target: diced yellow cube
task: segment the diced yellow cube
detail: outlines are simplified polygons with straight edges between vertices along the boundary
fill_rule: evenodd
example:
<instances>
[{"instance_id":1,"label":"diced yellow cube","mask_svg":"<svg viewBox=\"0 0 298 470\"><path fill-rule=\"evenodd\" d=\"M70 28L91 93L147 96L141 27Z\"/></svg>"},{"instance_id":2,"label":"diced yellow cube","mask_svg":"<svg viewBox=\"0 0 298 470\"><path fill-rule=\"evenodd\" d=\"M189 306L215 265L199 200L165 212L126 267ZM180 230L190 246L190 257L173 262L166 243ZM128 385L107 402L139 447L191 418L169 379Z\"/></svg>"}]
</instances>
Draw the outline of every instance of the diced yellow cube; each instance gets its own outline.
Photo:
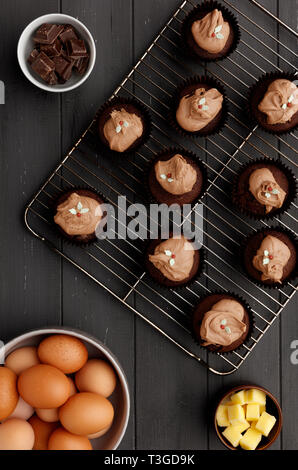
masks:
<instances>
[{"instance_id":1,"label":"diced yellow cube","mask_svg":"<svg viewBox=\"0 0 298 470\"><path fill-rule=\"evenodd\" d=\"M263 391L256 389L250 389L246 391L246 403L252 403L262 405L266 405L266 395Z\"/></svg>"},{"instance_id":2,"label":"diced yellow cube","mask_svg":"<svg viewBox=\"0 0 298 470\"><path fill-rule=\"evenodd\" d=\"M262 411L266 411L266 405L260 405L260 415L264 412Z\"/></svg>"},{"instance_id":3,"label":"diced yellow cube","mask_svg":"<svg viewBox=\"0 0 298 470\"><path fill-rule=\"evenodd\" d=\"M234 404L238 404L242 405L246 403L245 391L243 390L241 391L236 393L231 396L231 400Z\"/></svg>"},{"instance_id":4,"label":"diced yellow cube","mask_svg":"<svg viewBox=\"0 0 298 470\"><path fill-rule=\"evenodd\" d=\"M229 426L230 423L228 417L228 407L224 405L219 405L216 412L216 418L218 426L222 427L226 427Z\"/></svg>"},{"instance_id":5,"label":"diced yellow cube","mask_svg":"<svg viewBox=\"0 0 298 470\"><path fill-rule=\"evenodd\" d=\"M243 433L245 431L251 426L249 422L247 421L244 423L232 425L231 426L236 429L241 433Z\"/></svg>"},{"instance_id":6,"label":"diced yellow cube","mask_svg":"<svg viewBox=\"0 0 298 470\"><path fill-rule=\"evenodd\" d=\"M258 404L247 404L246 409L246 420L249 421L258 421L258 420L260 417L260 405Z\"/></svg>"},{"instance_id":7,"label":"diced yellow cube","mask_svg":"<svg viewBox=\"0 0 298 470\"><path fill-rule=\"evenodd\" d=\"M262 438L262 434L258 431L255 429L249 428L242 437L239 442L242 449L247 450L255 450L259 444Z\"/></svg>"},{"instance_id":8,"label":"diced yellow cube","mask_svg":"<svg viewBox=\"0 0 298 470\"><path fill-rule=\"evenodd\" d=\"M255 429L267 437L274 426L276 422L276 418L265 411L264 411L258 421L257 421Z\"/></svg>"},{"instance_id":9,"label":"diced yellow cube","mask_svg":"<svg viewBox=\"0 0 298 470\"><path fill-rule=\"evenodd\" d=\"M239 444L241 437L242 439L242 435L241 433L237 428L237 426L229 426L222 433L225 438L230 442L232 446L236 448Z\"/></svg>"},{"instance_id":10,"label":"diced yellow cube","mask_svg":"<svg viewBox=\"0 0 298 470\"><path fill-rule=\"evenodd\" d=\"M241 424L246 422L244 410L241 405L237 404L228 407L228 418L230 422L231 425Z\"/></svg>"}]
</instances>

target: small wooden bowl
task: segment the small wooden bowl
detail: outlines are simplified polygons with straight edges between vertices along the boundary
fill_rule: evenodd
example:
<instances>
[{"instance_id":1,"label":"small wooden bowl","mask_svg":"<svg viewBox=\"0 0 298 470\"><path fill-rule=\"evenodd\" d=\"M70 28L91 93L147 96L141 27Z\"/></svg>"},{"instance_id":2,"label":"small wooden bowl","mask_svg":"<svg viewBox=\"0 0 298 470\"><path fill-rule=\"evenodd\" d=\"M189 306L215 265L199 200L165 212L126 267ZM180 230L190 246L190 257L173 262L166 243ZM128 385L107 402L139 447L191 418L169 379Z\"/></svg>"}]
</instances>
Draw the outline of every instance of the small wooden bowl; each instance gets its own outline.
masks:
<instances>
[{"instance_id":1,"label":"small wooden bowl","mask_svg":"<svg viewBox=\"0 0 298 470\"><path fill-rule=\"evenodd\" d=\"M222 428L217 425L216 416L216 412L219 406L224 399L228 398L231 394L236 393L242 390L246 390L254 388L263 391L266 395L267 398L266 403L266 411L276 417L276 423L267 437L263 436L260 444L255 450L264 450L268 448L272 445L279 435L282 427L282 411L279 403L275 397L267 390L261 386L253 385L242 385L240 386L236 386L225 393L217 404L214 415L214 424L216 433L221 442L228 448L231 450L242 450L240 446L234 448L227 440L223 435L221 430Z\"/></svg>"}]
</instances>

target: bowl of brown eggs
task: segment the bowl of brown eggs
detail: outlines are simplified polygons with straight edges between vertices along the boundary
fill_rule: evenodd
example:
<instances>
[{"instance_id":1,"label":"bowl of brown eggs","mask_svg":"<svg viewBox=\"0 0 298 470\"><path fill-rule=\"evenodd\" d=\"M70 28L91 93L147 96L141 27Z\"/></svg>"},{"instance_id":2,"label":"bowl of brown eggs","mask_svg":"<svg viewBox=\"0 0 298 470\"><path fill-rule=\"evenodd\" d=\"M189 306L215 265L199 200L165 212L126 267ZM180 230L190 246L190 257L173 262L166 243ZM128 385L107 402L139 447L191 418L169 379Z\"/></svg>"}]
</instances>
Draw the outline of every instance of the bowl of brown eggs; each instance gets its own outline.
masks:
<instances>
[{"instance_id":1,"label":"bowl of brown eggs","mask_svg":"<svg viewBox=\"0 0 298 470\"><path fill-rule=\"evenodd\" d=\"M5 361L3 366L0 366L0 450L116 450L125 434L129 418L130 400L127 379L117 359L104 344L95 338L78 330L60 327L34 330L17 337L5 345L4 350Z\"/></svg>"}]
</instances>

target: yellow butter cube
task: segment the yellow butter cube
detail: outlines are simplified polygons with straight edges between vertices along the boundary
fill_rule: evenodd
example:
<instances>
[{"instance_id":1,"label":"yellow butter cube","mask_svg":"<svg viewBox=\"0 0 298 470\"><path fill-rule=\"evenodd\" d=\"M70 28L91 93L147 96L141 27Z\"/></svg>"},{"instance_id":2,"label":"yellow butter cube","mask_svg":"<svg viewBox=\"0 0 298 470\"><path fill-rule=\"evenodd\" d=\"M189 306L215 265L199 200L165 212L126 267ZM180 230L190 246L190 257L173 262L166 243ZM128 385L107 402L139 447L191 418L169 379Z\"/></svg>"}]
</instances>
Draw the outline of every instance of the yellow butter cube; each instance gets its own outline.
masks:
<instances>
[{"instance_id":1,"label":"yellow butter cube","mask_svg":"<svg viewBox=\"0 0 298 470\"><path fill-rule=\"evenodd\" d=\"M255 429L267 437L274 426L276 422L276 418L265 411L264 411L258 421L257 421Z\"/></svg>"},{"instance_id":2,"label":"yellow butter cube","mask_svg":"<svg viewBox=\"0 0 298 470\"><path fill-rule=\"evenodd\" d=\"M260 417L260 405L258 404L247 404L246 409L246 420L249 421L258 421L258 420Z\"/></svg>"},{"instance_id":3,"label":"yellow butter cube","mask_svg":"<svg viewBox=\"0 0 298 470\"><path fill-rule=\"evenodd\" d=\"M231 425L234 425L244 423L246 423L244 410L241 405L237 404L236 405L232 405L227 408L228 410L228 418L230 422Z\"/></svg>"},{"instance_id":4,"label":"yellow butter cube","mask_svg":"<svg viewBox=\"0 0 298 470\"><path fill-rule=\"evenodd\" d=\"M246 403L252 403L262 405L266 405L266 395L263 391L256 389L250 389L248 390L247 390L245 395L246 399Z\"/></svg>"},{"instance_id":5,"label":"yellow butter cube","mask_svg":"<svg viewBox=\"0 0 298 470\"><path fill-rule=\"evenodd\" d=\"M229 426L230 423L228 417L228 410L227 406L223 405L219 405L216 412L216 418L218 426L222 427L226 427Z\"/></svg>"},{"instance_id":6,"label":"yellow butter cube","mask_svg":"<svg viewBox=\"0 0 298 470\"><path fill-rule=\"evenodd\" d=\"M230 442L233 447L237 447L239 444L241 437L242 439L242 435L241 433L237 428L237 426L229 426L222 433L225 438Z\"/></svg>"},{"instance_id":7,"label":"yellow butter cube","mask_svg":"<svg viewBox=\"0 0 298 470\"><path fill-rule=\"evenodd\" d=\"M258 431L255 429L249 428L242 437L239 442L242 449L247 450L255 450L259 444L262 438L262 434Z\"/></svg>"},{"instance_id":8,"label":"yellow butter cube","mask_svg":"<svg viewBox=\"0 0 298 470\"><path fill-rule=\"evenodd\" d=\"M231 396L231 400L234 404L238 404L242 405L246 403L245 391L243 390L241 391L236 393Z\"/></svg>"},{"instance_id":9,"label":"yellow butter cube","mask_svg":"<svg viewBox=\"0 0 298 470\"><path fill-rule=\"evenodd\" d=\"M249 422L247 421L244 423L232 425L230 426L236 429L241 433L243 433L245 431L251 426Z\"/></svg>"}]
</instances>

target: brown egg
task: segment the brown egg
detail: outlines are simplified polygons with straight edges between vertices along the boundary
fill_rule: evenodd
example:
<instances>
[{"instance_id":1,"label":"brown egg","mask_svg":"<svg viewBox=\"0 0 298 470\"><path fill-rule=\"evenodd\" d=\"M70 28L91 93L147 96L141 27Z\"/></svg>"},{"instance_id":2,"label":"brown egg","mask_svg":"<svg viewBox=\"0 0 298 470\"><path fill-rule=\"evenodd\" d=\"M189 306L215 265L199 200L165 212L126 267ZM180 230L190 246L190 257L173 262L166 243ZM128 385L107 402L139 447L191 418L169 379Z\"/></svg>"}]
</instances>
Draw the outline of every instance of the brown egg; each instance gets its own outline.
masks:
<instances>
[{"instance_id":1,"label":"brown egg","mask_svg":"<svg viewBox=\"0 0 298 470\"><path fill-rule=\"evenodd\" d=\"M21 419L26 421L33 415L34 411L34 409L27 403L23 400L21 396L19 396L18 402L16 407L13 412L9 417L9 419L14 418L16 418Z\"/></svg>"},{"instance_id":2,"label":"brown egg","mask_svg":"<svg viewBox=\"0 0 298 470\"><path fill-rule=\"evenodd\" d=\"M26 421L17 418L13 418L6 421L0 425L0 450L32 450L34 443L34 432L32 426Z\"/></svg>"},{"instance_id":3,"label":"brown egg","mask_svg":"<svg viewBox=\"0 0 298 470\"><path fill-rule=\"evenodd\" d=\"M59 421L58 408L46 409L44 409L36 408L35 411L37 415L42 421L47 422L55 422Z\"/></svg>"},{"instance_id":4,"label":"brown egg","mask_svg":"<svg viewBox=\"0 0 298 470\"><path fill-rule=\"evenodd\" d=\"M113 420L114 414L114 410L112 404L104 397L95 393L83 392L84 393L79 393L71 397L59 410L59 418L65 429L72 433L85 436L96 433L110 426Z\"/></svg>"},{"instance_id":5,"label":"brown egg","mask_svg":"<svg viewBox=\"0 0 298 470\"><path fill-rule=\"evenodd\" d=\"M5 419L13 412L17 405L19 397L16 384L17 378L16 374L13 371L6 367L0 367L0 421Z\"/></svg>"},{"instance_id":6,"label":"brown egg","mask_svg":"<svg viewBox=\"0 0 298 470\"><path fill-rule=\"evenodd\" d=\"M48 337L41 342L38 348L38 355L41 362L56 367L66 374L70 374L79 370L86 362L88 358L88 352L82 341L75 337L67 335L59 334Z\"/></svg>"},{"instance_id":7,"label":"brown egg","mask_svg":"<svg viewBox=\"0 0 298 470\"><path fill-rule=\"evenodd\" d=\"M35 439L34 443L33 450L48 450L48 444L49 438L53 431L61 425L57 422L53 423L48 423L44 422L35 415L28 420L31 425L34 431Z\"/></svg>"},{"instance_id":8,"label":"brown egg","mask_svg":"<svg viewBox=\"0 0 298 470\"><path fill-rule=\"evenodd\" d=\"M37 355L37 347L23 347L16 350L9 354L5 361L5 365L15 372L18 375L25 370L31 367L40 363L39 359Z\"/></svg>"},{"instance_id":9,"label":"brown egg","mask_svg":"<svg viewBox=\"0 0 298 470\"><path fill-rule=\"evenodd\" d=\"M95 359L91 359L76 373L75 378L76 385L80 392L92 392L97 393L105 397L109 397L113 392L116 386L116 375L114 370L110 364L103 360Z\"/></svg>"},{"instance_id":10,"label":"brown egg","mask_svg":"<svg viewBox=\"0 0 298 470\"><path fill-rule=\"evenodd\" d=\"M68 432L64 428L59 428L54 431L50 437L48 444L48 450L93 450L90 442L87 437L75 435Z\"/></svg>"},{"instance_id":11,"label":"brown egg","mask_svg":"<svg viewBox=\"0 0 298 470\"><path fill-rule=\"evenodd\" d=\"M39 364L28 369L21 373L18 380L18 389L20 394L25 401L35 408L57 408L64 404L69 397L70 393L70 383L67 377L58 369L52 366L43 364Z\"/></svg>"}]
</instances>

